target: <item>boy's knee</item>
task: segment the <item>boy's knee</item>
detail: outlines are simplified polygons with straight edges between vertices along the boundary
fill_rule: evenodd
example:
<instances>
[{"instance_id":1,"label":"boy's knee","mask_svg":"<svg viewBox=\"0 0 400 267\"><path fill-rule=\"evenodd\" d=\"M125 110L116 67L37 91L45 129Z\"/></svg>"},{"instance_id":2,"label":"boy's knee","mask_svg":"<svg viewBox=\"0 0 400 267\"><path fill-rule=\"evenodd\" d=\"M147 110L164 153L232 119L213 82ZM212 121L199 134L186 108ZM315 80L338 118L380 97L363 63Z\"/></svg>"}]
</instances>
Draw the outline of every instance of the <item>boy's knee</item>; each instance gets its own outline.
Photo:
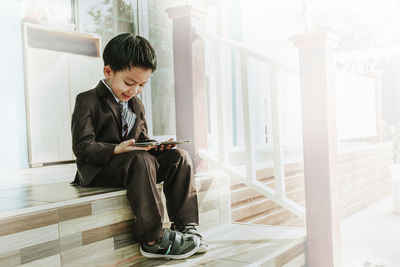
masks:
<instances>
[{"instance_id":1,"label":"boy's knee","mask_svg":"<svg viewBox=\"0 0 400 267\"><path fill-rule=\"evenodd\" d=\"M188 152L185 150L178 148L174 149L171 149L176 156L184 162L188 164L192 164L191 158Z\"/></svg>"}]
</instances>

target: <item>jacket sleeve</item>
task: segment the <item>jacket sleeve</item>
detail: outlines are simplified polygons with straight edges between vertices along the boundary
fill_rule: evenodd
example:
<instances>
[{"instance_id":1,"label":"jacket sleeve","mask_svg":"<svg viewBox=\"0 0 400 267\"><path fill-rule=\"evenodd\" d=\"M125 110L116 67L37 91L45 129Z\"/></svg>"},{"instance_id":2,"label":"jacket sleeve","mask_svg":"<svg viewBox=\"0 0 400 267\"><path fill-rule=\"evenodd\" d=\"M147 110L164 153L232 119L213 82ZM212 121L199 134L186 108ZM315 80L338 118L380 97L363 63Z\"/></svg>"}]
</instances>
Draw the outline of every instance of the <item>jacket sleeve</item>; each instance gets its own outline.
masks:
<instances>
[{"instance_id":1,"label":"jacket sleeve","mask_svg":"<svg viewBox=\"0 0 400 267\"><path fill-rule=\"evenodd\" d=\"M111 160L116 144L96 141L95 128L96 124L92 108L85 101L85 95L79 94L76 98L76 100L71 122L72 139L73 152L78 159L97 165L106 165Z\"/></svg>"},{"instance_id":2,"label":"jacket sleeve","mask_svg":"<svg viewBox=\"0 0 400 267\"><path fill-rule=\"evenodd\" d=\"M145 110L144 106L140 100L137 100L137 101L141 108L140 118L143 122L143 127L139 130L141 130L141 134L139 135L139 139L137 139L141 142L149 141L157 141L155 140L150 138L148 134L148 127L147 122L145 118Z\"/></svg>"}]
</instances>

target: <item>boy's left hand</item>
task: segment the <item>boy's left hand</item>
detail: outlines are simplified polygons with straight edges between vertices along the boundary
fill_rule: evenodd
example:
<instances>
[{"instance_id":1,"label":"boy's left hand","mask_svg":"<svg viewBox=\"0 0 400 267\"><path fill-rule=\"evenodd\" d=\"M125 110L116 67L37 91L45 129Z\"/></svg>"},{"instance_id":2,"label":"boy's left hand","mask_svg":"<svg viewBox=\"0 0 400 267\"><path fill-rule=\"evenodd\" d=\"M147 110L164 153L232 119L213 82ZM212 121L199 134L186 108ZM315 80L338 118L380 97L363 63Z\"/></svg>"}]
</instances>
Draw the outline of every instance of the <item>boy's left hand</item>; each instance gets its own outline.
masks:
<instances>
[{"instance_id":1,"label":"boy's left hand","mask_svg":"<svg viewBox=\"0 0 400 267\"><path fill-rule=\"evenodd\" d=\"M176 144L172 144L174 145L160 145L156 147L155 146L155 151L160 152L176 147ZM171 138L166 141L174 141L174 138Z\"/></svg>"}]
</instances>

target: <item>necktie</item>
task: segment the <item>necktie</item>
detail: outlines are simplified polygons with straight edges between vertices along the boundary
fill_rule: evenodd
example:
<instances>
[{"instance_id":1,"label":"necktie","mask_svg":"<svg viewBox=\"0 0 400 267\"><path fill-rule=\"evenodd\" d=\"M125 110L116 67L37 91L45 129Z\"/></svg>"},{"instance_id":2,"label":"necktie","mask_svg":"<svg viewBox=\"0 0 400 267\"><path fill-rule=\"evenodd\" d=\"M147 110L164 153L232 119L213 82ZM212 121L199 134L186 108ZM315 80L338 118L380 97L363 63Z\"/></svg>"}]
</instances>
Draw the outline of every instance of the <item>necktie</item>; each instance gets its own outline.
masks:
<instances>
[{"instance_id":1,"label":"necktie","mask_svg":"<svg viewBox=\"0 0 400 267\"><path fill-rule=\"evenodd\" d=\"M123 129L124 133L123 134L123 138L125 138L128 133L132 128L135 122L136 118L136 114L129 109L128 105L120 104L121 118L122 116L123 122Z\"/></svg>"}]
</instances>

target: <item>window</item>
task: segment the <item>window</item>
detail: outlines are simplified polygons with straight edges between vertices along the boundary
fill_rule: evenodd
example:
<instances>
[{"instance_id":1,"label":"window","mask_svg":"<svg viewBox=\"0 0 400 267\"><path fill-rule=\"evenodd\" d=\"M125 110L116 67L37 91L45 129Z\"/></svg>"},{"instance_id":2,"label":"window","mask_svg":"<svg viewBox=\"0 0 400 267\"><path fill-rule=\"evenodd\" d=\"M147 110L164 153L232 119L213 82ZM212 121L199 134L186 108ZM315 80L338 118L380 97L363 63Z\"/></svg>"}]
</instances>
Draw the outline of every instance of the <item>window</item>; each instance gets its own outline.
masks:
<instances>
[{"instance_id":1,"label":"window","mask_svg":"<svg viewBox=\"0 0 400 267\"><path fill-rule=\"evenodd\" d=\"M153 135L157 136L164 135L175 135L175 99L174 82L173 61L172 26L172 22L165 11L168 7L178 5L180 1L174 0L148 0L148 24L149 40L157 53L158 61L158 65L157 69L152 76L151 85L152 111L153 131Z\"/></svg>"},{"instance_id":2,"label":"window","mask_svg":"<svg viewBox=\"0 0 400 267\"><path fill-rule=\"evenodd\" d=\"M21 13L22 20L33 23L37 24L46 25L57 28L70 30L74 30L74 23L72 17L71 0L59 0L55 1L51 0L21 0Z\"/></svg>"},{"instance_id":3,"label":"window","mask_svg":"<svg viewBox=\"0 0 400 267\"><path fill-rule=\"evenodd\" d=\"M126 32L137 33L137 0L105 0L101 1L97 0L77 0L75 5L77 17L77 28L80 32L95 33L102 37L103 46L105 46L111 38L120 33Z\"/></svg>"}]
</instances>

